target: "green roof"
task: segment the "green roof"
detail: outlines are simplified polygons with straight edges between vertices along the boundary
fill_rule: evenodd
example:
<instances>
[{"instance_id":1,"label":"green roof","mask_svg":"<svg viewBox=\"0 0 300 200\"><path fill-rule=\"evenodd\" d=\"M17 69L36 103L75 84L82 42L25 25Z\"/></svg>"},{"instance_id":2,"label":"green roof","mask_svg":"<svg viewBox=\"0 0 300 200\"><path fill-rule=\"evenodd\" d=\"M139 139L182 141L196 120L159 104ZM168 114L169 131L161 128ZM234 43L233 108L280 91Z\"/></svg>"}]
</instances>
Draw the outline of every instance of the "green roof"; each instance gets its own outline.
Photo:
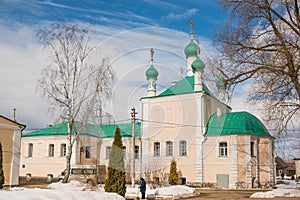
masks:
<instances>
[{"instance_id":1,"label":"green roof","mask_svg":"<svg viewBox=\"0 0 300 200\"><path fill-rule=\"evenodd\" d=\"M218 116L216 113L212 115L208 122L207 129L205 136L209 136L232 135L236 135L236 134L240 135L244 134L245 135L252 135L262 137L271 137L271 136L268 131L265 127L262 122L253 115L247 112L230 112L228 113L223 113L222 115Z\"/></svg>"},{"instance_id":2,"label":"green roof","mask_svg":"<svg viewBox=\"0 0 300 200\"><path fill-rule=\"evenodd\" d=\"M182 94L192 93L196 92L194 90L194 76L187 76L174 85L170 87L157 96L156 97L166 96ZM203 82L203 88L204 92L205 92L211 96L213 96L213 94L211 92Z\"/></svg>"},{"instance_id":3,"label":"green roof","mask_svg":"<svg viewBox=\"0 0 300 200\"><path fill-rule=\"evenodd\" d=\"M81 128L81 123L76 122L74 125L73 133L74 135L77 131L78 132L82 135L87 135L92 137L109 138L113 138L117 125L120 129L122 137L131 137L132 133L132 124L130 123L118 124L110 124L96 125L88 124ZM46 136L64 135L68 135L67 121L62 123L51 126L25 134L22 134L22 137ZM135 136L140 136L141 124L140 122L135 124Z\"/></svg>"}]
</instances>

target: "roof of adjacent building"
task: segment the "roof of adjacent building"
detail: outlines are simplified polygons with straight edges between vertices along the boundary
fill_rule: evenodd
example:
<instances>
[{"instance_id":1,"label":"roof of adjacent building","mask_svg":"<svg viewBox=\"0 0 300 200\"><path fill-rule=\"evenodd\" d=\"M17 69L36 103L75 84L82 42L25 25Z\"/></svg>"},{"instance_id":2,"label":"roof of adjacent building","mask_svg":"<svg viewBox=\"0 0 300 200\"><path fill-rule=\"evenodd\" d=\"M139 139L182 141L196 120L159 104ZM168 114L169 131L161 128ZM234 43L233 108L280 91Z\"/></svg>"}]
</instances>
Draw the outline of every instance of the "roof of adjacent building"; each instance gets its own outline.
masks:
<instances>
[{"instance_id":1,"label":"roof of adjacent building","mask_svg":"<svg viewBox=\"0 0 300 200\"><path fill-rule=\"evenodd\" d=\"M76 122L73 127L73 134L79 133L79 134L93 137L106 138L113 138L115 133L116 127L119 126L122 137L131 137L132 135L132 124L130 123L116 124L107 124L99 125L87 124L84 126L82 126L82 123ZM28 133L22 135L22 137L48 136L68 135L68 129L67 122L65 122L58 124L54 125ZM139 122L135 124L135 136L140 136L141 124L140 122Z\"/></svg>"},{"instance_id":2,"label":"roof of adjacent building","mask_svg":"<svg viewBox=\"0 0 300 200\"><path fill-rule=\"evenodd\" d=\"M247 112L230 112L226 113L222 113L219 117L217 113L213 114L209 120L207 127L207 130L205 136L209 136L232 135L252 135L262 137L271 137L271 136L266 128L260 120L253 115Z\"/></svg>"},{"instance_id":3,"label":"roof of adjacent building","mask_svg":"<svg viewBox=\"0 0 300 200\"><path fill-rule=\"evenodd\" d=\"M280 168L286 168L287 167L287 163L283 160L281 159L283 158L281 158L277 156L276 158L275 156L275 162L278 163L276 164L280 166Z\"/></svg>"},{"instance_id":4,"label":"roof of adjacent building","mask_svg":"<svg viewBox=\"0 0 300 200\"><path fill-rule=\"evenodd\" d=\"M160 94L155 97L158 97L174 95L182 94L195 93L194 88L194 76L186 76L185 78L179 81L179 82L172 86L167 89ZM204 92L210 95L211 96L213 96L213 94L207 87L203 82L203 91L200 91L198 92Z\"/></svg>"},{"instance_id":5,"label":"roof of adjacent building","mask_svg":"<svg viewBox=\"0 0 300 200\"><path fill-rule=\"evenodd\" d=\"M10 123L15 124L21 128L21 132L22 131L26 128L26 125L24 124L19 123L15 121L1 115L0 114L0 118L2 118Z\"/></svg>"}]
</instances>

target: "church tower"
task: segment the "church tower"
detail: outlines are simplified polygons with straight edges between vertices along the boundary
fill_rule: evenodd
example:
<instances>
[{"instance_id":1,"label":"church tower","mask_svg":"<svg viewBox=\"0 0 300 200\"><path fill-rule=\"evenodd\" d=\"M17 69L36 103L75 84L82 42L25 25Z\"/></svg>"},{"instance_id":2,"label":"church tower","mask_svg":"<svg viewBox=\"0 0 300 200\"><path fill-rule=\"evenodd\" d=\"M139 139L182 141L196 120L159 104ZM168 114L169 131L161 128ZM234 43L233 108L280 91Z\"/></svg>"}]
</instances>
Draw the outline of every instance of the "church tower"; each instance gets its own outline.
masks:
<instances>
[{"instance_id":1,"label":"church tower","mask_svg":"<svg viewBox=\"0 0 300 200\"><path fill-rule=\"evenodd\" d=\"M158 76L158 72L155 68L153 64L154 58L153 60L154 51L152 47L150 51L151 55L150 62L151 63L149 68L148 69L145 74L147 78L148 82L148 97L156 96L156 81Z\"/></svg>"},{"instance_id":2,"label":"church tower","mask_svg":"<svg viewBox=\"0 0 300 200\"><path fill-rule=\"evenodd\" d=\"M192 67L191 65L194 75L194 92L203 91L202 78L202 76L205 66L204 62L200 59L200 53L199 42L197 42L197 47L198 45L197 52L197 57L193 63L192 62Z\"/></svg>"},{"instance_id":3,"label":"church tower","mask_svg":"<svg viewBox=\"0 0 300 200\"><path fill-rule=\"evenodd\" d=\"M194 36L194 24L192 20L190 20L190 35L191 39L189 44L188 44L184 50L185 56L186 54L187 64L187 76L193 76L192 64L196 59L197 55L197 51L198 49L200 50L198 45L195 43Z\"/></svg>"}]
</instances>

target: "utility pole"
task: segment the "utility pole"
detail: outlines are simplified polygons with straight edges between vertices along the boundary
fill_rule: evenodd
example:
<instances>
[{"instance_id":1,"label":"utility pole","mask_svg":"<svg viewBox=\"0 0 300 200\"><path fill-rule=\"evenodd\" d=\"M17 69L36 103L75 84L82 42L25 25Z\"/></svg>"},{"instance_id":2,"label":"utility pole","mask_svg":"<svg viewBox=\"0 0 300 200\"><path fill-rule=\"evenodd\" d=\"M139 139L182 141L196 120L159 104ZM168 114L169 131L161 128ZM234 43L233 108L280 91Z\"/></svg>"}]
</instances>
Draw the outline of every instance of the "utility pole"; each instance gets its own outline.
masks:
<instances>
[{"instance_id":1,"label":"utility pole","mask_svg":"<svg viewBox=\"0 0 300 200\"><path fill-rule=\"evenodd\" d=\"M136 113L135 108L134 106L131 110L132 124L132 186L134 189L135 185L135 123L137 111Z\"/></svg>"}]
</instances>

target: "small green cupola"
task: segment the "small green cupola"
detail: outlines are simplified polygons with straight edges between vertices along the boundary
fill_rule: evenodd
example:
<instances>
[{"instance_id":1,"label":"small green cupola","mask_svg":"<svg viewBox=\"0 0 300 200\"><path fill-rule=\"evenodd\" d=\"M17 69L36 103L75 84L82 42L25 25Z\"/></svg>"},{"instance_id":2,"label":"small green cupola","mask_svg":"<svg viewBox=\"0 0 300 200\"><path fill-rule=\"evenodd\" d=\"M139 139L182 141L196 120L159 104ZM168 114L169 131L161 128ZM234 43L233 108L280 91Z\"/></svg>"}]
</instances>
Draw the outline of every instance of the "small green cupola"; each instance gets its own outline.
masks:
<instances>
[{"instance_id":1,"label":"small green cupola","mask_svg":"<svg viewBox=\"0 0 300 200\"><path fill-rule=\"evenodd\" d=\"M145 73L146 77L147 77L148 85L148 95L149 97L156 96L156 81L159 73L158 72L155 68L153 64L154 59L153 58L154 52L153 48L150 49L151 55L151 60L150 58L151 62L150 67L148 69Z\"/></svg>"},{"instance_id":2,"label":"small green cupola","mask_svg":"<svg viewBox=\"0 0 300 200\"><path fill-rule=\"evenodd\" d=\"M197 49L199 49L199 48L196 43L195 43L193 38L192 38L189 44L185 47L184 52L187 58L190 57L196 57L197 55Z\"/></svg>"},{"instance_id":3,"label":"small green cupola","mask_svg":"<svg viewBox=\"0 0 300 200\"><path fill-rule=\"evenodd\" d=\"M205 66L204 62L200 59L200 48L199 48L197 50L197 56L196 60L192 63L192 68L194 73L197 71L203 72L205 67ZM200 44L196 45L199 47L199 45ZM198 43L200 42L196 42Z\"/></svg>"},{"instance_id":4,"label":"small green cupola","mask_svg":"<svg viewBox=\"0 0 300 200\"><path fill-rule=\"evenodd\" d=\"M205 67L205 65L203 61L201 60L199 56L198 56L194 62L192 63L192 67L194 74L196 71L200 71L203 72Z\"/></svg>"},{"instance_id":5,"label":"small green cupola","mask_svg":"<svg viewBox=\"0 0 300 200\"><path fill-rule=\"evenodd\" d=\"M152 79L157 80L158 74L159 74L157 70L155 68L153 64L154 58L153 59L154 51L152 47L150 51L151 52L151 56L150 61L151 59L151 64L147 71L146 70L145 74L147 78L147 80Z\"/></svg>"},{"instance_id":6,"label":"small green cupola","mask_svg":"<svg viewBox=\"0 0 300 200\"><path fill-rule=\"evenodd\" d=\"M200 58L200 48L199 48L197 50L197 55L196 59L192 62L191 68L193 73L194 73L194 91L196 92L203 91L202 76L204 69L205 65L203 61ZM199 47L199 41L197 39L197 46Z\"/></svg>"},{"instance_id":7,"label":"small green cupola","mask_svg":"<svg viewBox=\"0 0 300 200\"><path fill-rule=\"evenodd\" d=\"M216 81L216 86L218 90L219 91L227 89L226 88L226 81L223 76L219 76L221 77Z\"/></svg>"},{"instance_id":8,"label":"small green cupola","mask_svg":"<svg viewBox=\"0 0 300 200\"><path fill-rule=\"evenodd\" d=\"M197 55L197 51L200 50L199 46L195 43L194 38L194 24L192 20L190 20L190 26L191 30L190 33L191 39L189 44L185 47L184 52L186 56L186 58L192 57L196 57Z\"/></svg>"},{"instance_id":9,"label":"small green cupola","mask_svg":"<svg viewBox=\"0 0 300 200\"><path fill-rule=\"evenodd\" d=\"M153 65L151 65L148 69L145 74L147 78L147 80L152 79L158 80L157 79L158 75L158 71L155 69Z\"/></svg>"}]
</instances>

